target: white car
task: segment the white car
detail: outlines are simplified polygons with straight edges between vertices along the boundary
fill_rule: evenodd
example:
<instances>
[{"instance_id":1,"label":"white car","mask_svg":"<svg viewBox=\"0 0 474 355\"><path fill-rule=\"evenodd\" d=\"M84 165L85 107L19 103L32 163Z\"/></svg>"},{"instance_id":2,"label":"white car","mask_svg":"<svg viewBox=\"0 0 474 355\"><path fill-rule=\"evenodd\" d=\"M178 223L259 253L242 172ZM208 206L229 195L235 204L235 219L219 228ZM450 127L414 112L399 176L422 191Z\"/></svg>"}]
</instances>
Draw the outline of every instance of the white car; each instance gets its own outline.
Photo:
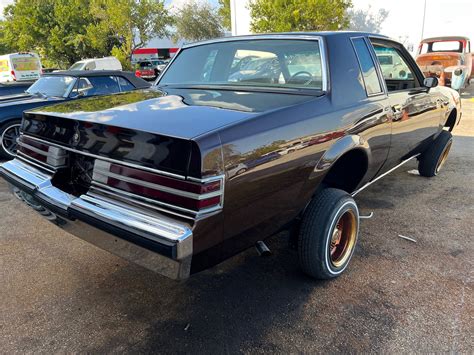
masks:
<instances>
[{"instance_id":1,"label":"white car","mask_svg":"<svg viewBox=\"0 0 474 355\"><path fill-rule=\"evenodd\" d=\"M122 66L120 62L116 57L110 56L111 57L98 58L88 59L84 59L75 63L68 69L71 70L122 70Z\"/></svg>"}]
</instances>

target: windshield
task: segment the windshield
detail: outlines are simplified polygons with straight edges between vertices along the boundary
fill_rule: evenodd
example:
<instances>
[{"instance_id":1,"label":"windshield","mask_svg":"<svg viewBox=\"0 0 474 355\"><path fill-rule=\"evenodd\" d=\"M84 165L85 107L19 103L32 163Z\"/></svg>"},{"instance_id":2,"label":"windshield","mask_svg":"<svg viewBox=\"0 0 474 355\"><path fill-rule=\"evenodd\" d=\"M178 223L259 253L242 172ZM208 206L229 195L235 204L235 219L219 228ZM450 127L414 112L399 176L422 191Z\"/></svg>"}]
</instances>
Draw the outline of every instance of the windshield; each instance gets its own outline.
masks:
<instances>
[{"instance_id":1,"label":"windshield","mask_svg":"<svg viewBox=\"0 0 474 355\"><path fill-rule=\"evenodd\" d=\"M44 76L37 80L26 92L30 94L36 94L38 93L48 97L67 97L75 82L75 78L68 76Z\"/></svg>"},{"instance_id":2,"label":"windshield","mask_svg":"<svg viewBox=\"0 0 474 355\"><path fill-rule=\"evenodd\" d=\"M257 39L214 43L192 47L182 50L159 81L157 85L168 85L231 86L238 86L243 88L260 87L269 88L308 89L323 90L321 55L318 40L285 40L279 39L261 40Z\"/></svg>"}]
</instances>

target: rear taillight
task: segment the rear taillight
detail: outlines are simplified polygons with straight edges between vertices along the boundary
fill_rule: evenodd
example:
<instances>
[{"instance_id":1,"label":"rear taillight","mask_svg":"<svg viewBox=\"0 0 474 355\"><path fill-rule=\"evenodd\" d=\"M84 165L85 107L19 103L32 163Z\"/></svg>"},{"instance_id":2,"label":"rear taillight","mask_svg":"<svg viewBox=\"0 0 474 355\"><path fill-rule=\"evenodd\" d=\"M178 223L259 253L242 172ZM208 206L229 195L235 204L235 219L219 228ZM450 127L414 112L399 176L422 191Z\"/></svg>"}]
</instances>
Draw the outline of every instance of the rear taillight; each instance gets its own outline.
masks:
<instances>
[{"instance_id":1,"label":"rear taillight","mask_svg":"<svg viewBox=\"0 0 474 355\"><path fill-rule=\"evenodd\" d=\"M141 72L138 70L135 71L135 76L137 77L141 77Z\"/></svg>"},{"instance_id":2,"label":"rear taillight","mask_svg":"<svg viewBox=\"0 0 474 355\"><path fill-rule=\"evenodd\" d=\"M94 166L93 181L102 185L136 195L151 199L160 203L195 212L200 212L218 209L222 207L223 199L223 177L218 177L197 182L166 176L157 173L123 165L100 160L96 160Z\"/></svg>"},{"instance_id":3,"label":"rear taillight","mask_svg":"<svg viewBox=\"0 0 474 355\"><path fill-rule=\"evenodd\" d=\"M11 75L14 81L18 80L16 78L16 77L15 73L12 69L11 74Z\"/></svg>"},{"instance_id":4,"label":"rear taillight","mask_svg":"<svg viewBox=\"0 0 474 355\"><path fill-rule=\"evenodd\" d=\"M25 136L20 136L19 142L18 155L28 158L32 158L38 161L46 164L52 167L61 167L65 165L67 160L67 153L64 149L52 146L32 139Z\"/></svg>"}]
</instances>

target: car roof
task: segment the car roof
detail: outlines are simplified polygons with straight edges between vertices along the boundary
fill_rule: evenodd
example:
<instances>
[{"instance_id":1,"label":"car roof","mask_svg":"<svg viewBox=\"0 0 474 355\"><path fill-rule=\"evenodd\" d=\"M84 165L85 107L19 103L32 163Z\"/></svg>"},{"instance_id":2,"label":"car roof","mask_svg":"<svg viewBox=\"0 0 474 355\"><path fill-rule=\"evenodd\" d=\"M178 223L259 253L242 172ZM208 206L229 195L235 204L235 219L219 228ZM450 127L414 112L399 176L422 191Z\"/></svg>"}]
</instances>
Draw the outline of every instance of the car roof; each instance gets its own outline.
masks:
<instances>
[{"instance_id":1,"label":"car roof","mask_svg":"<svg viewBox=\"0 0 474 355\"><path fill-rule=\"evenodd\" d=\"M421 43L439 41L450 41L469 40L469 38L464 36L440 36L442 37L437 37L427 38L422 40Z\"/></svg>"},{"instance_id":2,"label":"car roof","mask_svg":"<svg viewBox=\"0 0 474 355\"><path fill-rule=\"evenodd\" d=\"M390 38L387 36L375 33L356 31L321 31L319 32L286 32L276 33L256 34L252 35L236 36L224 37L211 40L196 42L183 45L183 48L191 47L200 45L204 44L222 42L243 40L262 39L262 38L269 39L288 39L288 37L352 37L356 36L365 37L374 37L388 39Z\"/></svg>"},{"instance_id":3,"label":"car roof","mask_svg":"<svg viewBox=\"0 0 474 355\"><path fill-rule=\"evenodd\" d=\"M111 76L121 76L125 78L131 82L136 88L147 88L151 86L149 82L137 77L134 73L125 71L113 70L100 70L92 71L70 70L61 71L50 73L43 74L43 76L61 76L84 77L88 77Z\"/></svg>"}]
</instances>

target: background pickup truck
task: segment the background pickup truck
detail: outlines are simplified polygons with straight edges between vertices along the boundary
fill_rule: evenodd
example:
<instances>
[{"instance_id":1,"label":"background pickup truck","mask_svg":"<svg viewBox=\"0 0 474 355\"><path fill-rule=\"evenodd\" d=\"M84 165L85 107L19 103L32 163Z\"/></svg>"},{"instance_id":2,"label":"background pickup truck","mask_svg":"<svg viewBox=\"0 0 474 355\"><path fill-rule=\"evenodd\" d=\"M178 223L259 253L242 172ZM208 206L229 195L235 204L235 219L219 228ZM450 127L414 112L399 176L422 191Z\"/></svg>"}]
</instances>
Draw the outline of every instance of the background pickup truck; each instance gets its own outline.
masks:
<instances>
[{"instance_id":1,"label":"background pickup truck","mask_svg":"<svg viewBox=\"0 0 474 355\"><path fill-rule=\"evenodd\" d=\"M420 175L430 177L437 175L447 158L452 141L451 131L460 120L460 96L451 89L437 86L437 78L424 78L415 62L401 44L379 35L351 32L326 32L263 35L222 39L185 46L165 70L153 89L93 98L45 107L26 112L22 123L19 153L15 160L2 164L0 173L11 185L15 195L60 227L98 246L136 263L174 279L181 279L215 264L286 228L292 227L302 270L317 279L330 279L339 276L348 266L357 242L360 216L354 196L364 188L411 159L418 159ZM396 68L381 68L377 56L389 56Z\"/></svg>"}]
</instances>

